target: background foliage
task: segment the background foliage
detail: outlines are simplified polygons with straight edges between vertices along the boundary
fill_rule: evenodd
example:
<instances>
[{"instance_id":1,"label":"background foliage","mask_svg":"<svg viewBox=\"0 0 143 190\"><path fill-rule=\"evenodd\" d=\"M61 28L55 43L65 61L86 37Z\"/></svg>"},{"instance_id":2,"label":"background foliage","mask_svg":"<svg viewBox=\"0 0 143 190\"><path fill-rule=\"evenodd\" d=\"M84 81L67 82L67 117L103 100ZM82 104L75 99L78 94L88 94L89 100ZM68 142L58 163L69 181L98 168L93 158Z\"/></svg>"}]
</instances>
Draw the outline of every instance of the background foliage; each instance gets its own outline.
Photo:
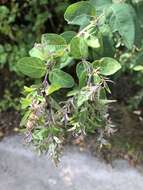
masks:
<instances>
[{"instance_id":1,"label":"background foliage","mask_svg":"<svg viewBox=\"0 0 143 190\"><path fill-rule=\"evenodd\" d=\"M59 0L55 1L43 0L25 0L19 1L13 0L9 1L5 0L1 0L0 3L0 77L1 81L0 92L0 97L3 97L3 101L1 101L0 105L0 109L5 110L12 107L16 109L20 108L17 105L18 101L17 96L19 96L20 89L24 84L25 79L20 75L15 66L18 60L22 57L28 55L28 51L32 48L33 44L40 39L42 33L49 32L59 32L63 31L65 23L63 17L64 12L67 6L69 5L70 1L66 0L63 1Z\"/></svg>"}]
</instances>

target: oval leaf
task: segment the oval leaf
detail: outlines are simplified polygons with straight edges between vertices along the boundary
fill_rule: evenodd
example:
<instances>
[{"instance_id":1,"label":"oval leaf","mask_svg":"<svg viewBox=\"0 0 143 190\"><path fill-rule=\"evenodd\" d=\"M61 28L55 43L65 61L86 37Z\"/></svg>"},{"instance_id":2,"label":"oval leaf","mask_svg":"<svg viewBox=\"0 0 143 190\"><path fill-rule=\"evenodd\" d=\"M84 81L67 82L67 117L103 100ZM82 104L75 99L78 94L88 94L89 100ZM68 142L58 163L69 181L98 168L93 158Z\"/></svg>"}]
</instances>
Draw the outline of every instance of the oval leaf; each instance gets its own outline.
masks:
<instances>
[{"instance_id":1,"label":"oval leaf","mask_svg":"<svg viewBox=\"0 0 143 190\"><path fill-rule=\"evenodd\" d=\"M49 75L49 80L53 86L54 83L54 85L58 85L62 88L71 88L74 84L74 78L73 80L72 76L65 72L59 69L55 69L51 71Z\"/></svg>"},{"instance_id":2,"label":"oval leaf","mask_svg":"<svg viewBox=\"0 0 143 190\"><path fill-rule=\"evenodd\" d=\"M61 36L57 34L51 33L45 33L47 34L43 34L41 38L41 42L42 44L53 45L66 45L66 43L65 39Z\"/></svg>"},{"instance_id":3,"label":"oval leaf","mask_svg":"<svg viewBox=\"0 0 143 190\"><path fill-rule=\"evenodd\" d=\"M109 25L111 26L112 32L114 32L118 31L122 38L124 43L127 48L131 49L134 43L135 37L135 21L134 17L135 13L133 9L129 4L123 3L116 3L111 5L109 9Z\"/></svg>"},{"instance_id":4,"label":"oval leaf","mask_svg":"<svg viewBox=\"0 0 143 190\"><path fill-rule=\"evenodd\" d=\"M56 84L55 84L48 86L48 88L46 90L46 95L49 95L53 93L61 88L61 86Z\"/></svg>"},{"instance_id":5,"label":"oval leaf","mask_svg":"<svg viewBox=\"0 0 143 190\"><path fill-rule=\"evenodd\" d=\"M32 78L40 78L44 76L46 71L46 66L45 66L43 61L41 59L33 57L25 57L21 59L20 59L17 64L17 69L25 75L26 75Z\"/></svg>"},{"instance_id":6,"label":"oval leaf","mask_svg":"<svg viewBox=\"0 0 143 190\"><path fill-rule=\"evenodd\" d=\"M120 69L121 69L121 66L119 62L112 58L105 57L98 61L94 61L93 64L94 68L98 68L98 66L101 74L106 76L111 75L115 73Z\"/></svg>"},{"instance_id":7,"label":"oval leaf","mask_svg":"<svg viewBox=\"0 0 143 190\"><path fill-rule=\"evenodd\" d=\"M33 48L29 51L29 55L32 57L34 57L38 58L42 60L45 60L45 62L48 58L49 57L46 50L44 48L42 44L35 44Z\"/></svg>"},{"instance_id":8,"label":"oval leaf","mask_svg":"<svg viewBox=\"0 0 143 190\"><path fill-rule=\"evenodd\" d=\"M67 43L71 43L69 42L71 41L73 37L75 37L77 33L73 31L66 31L60 35L65 39Z\"/></svg>"},{"instance_id":9,"label":"oval leaf","mask_svg":"<svg viewBox=\"0 0 143 190\"><path fill-rule=\"evenodd\" d=\"M73 60L73 58L69 57L68 54L65 54L61 57L60 58L58 61L59 61L60 69L61 69L71 64Z\"/></svg>"},{"instance_id":10,"label":"oval leaf","mask_svg":"<svg viewBox=\"0 0 143 190\"><path fill-rule=\"evenodd\" d=\"M43 34L41 40L42 45L43 45L45 50L46 50L49 55L54 54L55 54L56 57L59 57L63 55L64 54L64 50L67 46L67 44L64 38L61 36L57 34L49 33L45 34Z\"/></svg>"},{"instance_id":11,"label":"oval leaf","mask_svg":"<svg viewBox=\"0 0 143 190\"><path fill-rule=\"evenodd\" d=\"M70 47L70 52L72 57L76 59L79 59L88 57L88 47L86 42L84 38L82 37L75 37L71 40Z\"/></svg>"},{"instance_id":12,"label":"oval leaf","mask_svg":"<svg viewBox=\"0 0 143 190\"><path fill-rule=\"evenodd\" d=\"M143 71L143 66L142 65L138 65L132 68L134 69L132 70L137 71Z\"/></svg>"},{"instance_id":13,"label":"oval leaf","mask_svg":"<svg viewBox=\"0 0 143 190\"><path fill-rule=\"evenodd\" d=\"M96 48L96 49L100 48L100 42L98 38L96 36L90 35L88 39L86 40L89 47Z\"/></svg>"},{"instance_id":14,"label":"oval leaf","mask_svg":"<svg viewBox=\"0 0 143 190\"><path fill-rule=\"evenodd\" d=\"M83 25L87 24L89 21L91 16L95 16L95 9L89 2L81 1L82 2L78 2L73 4L68 7L65 13L64 17L66 21L70 24Z\"/></svg>"},{"instance_id":15,"label":"oval leaf","mask_svg":"<svg viewBox=\"0 0 143 190\"><path fill-rule=\"evenodd\" d=\"M89 0L89 1L93 7L94 6L96 8L97 14L98 15L102 14L104 10L110 6L111 4L112 6L112 0Z\"/></svg>"}]
</instances>

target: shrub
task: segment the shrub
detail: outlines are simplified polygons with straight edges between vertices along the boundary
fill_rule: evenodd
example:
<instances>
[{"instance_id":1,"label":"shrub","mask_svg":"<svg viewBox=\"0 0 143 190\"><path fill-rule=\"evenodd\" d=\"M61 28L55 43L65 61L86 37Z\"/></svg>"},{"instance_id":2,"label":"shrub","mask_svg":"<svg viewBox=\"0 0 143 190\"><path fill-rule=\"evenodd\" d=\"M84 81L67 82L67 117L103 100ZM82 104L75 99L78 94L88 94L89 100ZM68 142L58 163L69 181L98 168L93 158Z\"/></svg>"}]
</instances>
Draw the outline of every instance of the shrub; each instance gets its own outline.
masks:
<instances>
[{"instance_id":1,"label":"shrub","mask_svg":"<svg viewBox=\"0 0 143 190\"><path fill-rule=\"evenodd\" d=\"M65 30L63 33L60 25L64 23L59 15L64 10L63 5L67 7L68 1L59 6L59 2L54 10L57 14L58 22L51 18L51 3L45 0L37 1L35 0L22 3L17 3L14 1L0 7L0 12L2 16L0 31L2 35L6 36L12 43L8 44L2 43L0 47L2 67L8 62L10 70L14 71L21 76L26 76L32 79L33 83L30 87L25 86L21 102L24 115L20 125L26 127L26 140L33 143L41 152L48 151L55 161L58 161L61 150L62 144L67 135L71 134L75 136L93 133L98 133L98 141L101 145L105 143L104 134L112 132L114 127L109 117L108 110L108 103L113 102L106 97L111 93L108 85L111 81L109 77L120 70L116 76L117 77L121 76L125 72L133 73L133 78L141 85L142 70L143 70L142 62L143 44L142 42L143 32L142 7L143 3L141 0L93 0L77 2L68 7L64 15L65 19L72 27L64 26ZM47 22L51 27L48 34L46 27ZM31 48L29 57L26 52ZM36 41L33 48L31 46ZM11 11L8 10L12 7Z\"/></svg>"}]
</instances>

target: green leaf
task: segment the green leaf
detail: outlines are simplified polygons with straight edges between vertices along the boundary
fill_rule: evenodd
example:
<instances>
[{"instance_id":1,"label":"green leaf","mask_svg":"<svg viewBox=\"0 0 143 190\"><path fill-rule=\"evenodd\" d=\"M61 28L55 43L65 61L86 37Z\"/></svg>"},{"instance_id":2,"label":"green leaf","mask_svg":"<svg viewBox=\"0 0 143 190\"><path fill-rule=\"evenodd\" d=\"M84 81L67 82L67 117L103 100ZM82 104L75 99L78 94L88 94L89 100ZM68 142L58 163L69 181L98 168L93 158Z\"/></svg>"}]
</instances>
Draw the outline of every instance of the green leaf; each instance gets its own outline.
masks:
<instances>
[{"instance_id":1,"label":"green leaf","mask_svg":"<svg viewBox=\"0 0 143 190\"><path fill-rule=\"evenodd\" d=\"M73 60L74 59L68 56L66 60L61 59L60 61L61 61L60 65L60 69L61 69L67 66L71 63L72 63ZM64 57L65 56L61 57L64 58Z\"/></svg>"},{"instance_id":2,"label":"green leaf","mask_svg":"<svg viewBox=\"0 0 143 190\"><path fill-rule=\"evenodd\" d=\"M112 4L112 0L90 0L89 2L93 5L94 5L96 9L99 9L100 7L104 7L108 5Z\"/></svg>"},{"instance_id":3,"label":"green leaf","mask_svg":"<svg viewBox=\"0 0 143 190\"><path fill-rule=\"evenodd\" d=\"M31 105L32 101L32 99L28 98L22 98L20 102L21 102L21 107L22 109L26 109L27 107Z\"/></svg>"},{"instance_id":4,"label":"green leaf","mask_svg":"<svg viewBox=\"0 0 143 190\"><path fill-rule=\"evenodd\" d=\"M29 87L25 86L24 85L23 95L27 95L33 93L35 90L36 92L37 87L36 89L36 86L33 85Z\"/></svg>"},{"instance_id":5,"label":"green leaf","mask_svg":"<svg viewBox=\"0 0 143 190\"><path fill-rule=\"evenodd\" d=\"M44 76L46 71L46 67L43 61L38 58L32 57L25 57L21 59L20 59L17 64L16 67L17 65L17 69L25 75L26 75L32 78L40 78Z\"/></svg>"},{"instance_id":6,"label":"green leaf","mask_svg":"<svg viewBox=\"0 0 143 190\"><path fill-rule=\"evenodd\" d=\"M48 128L50 133L50 134L55 135L57 135L61 133L62 132L62 128L60 128L52 126L53 127Z\"/></svg>"},{"instance_id":7,"label":"green leaf","mask_svg":"<svg viewBox=\"0 0 143 190\"><path fill-rule=\"evenodd\" d=\"M34 57L38 58L42 60L46 60L45 61L47 60L49 56L47 52L42 44L35 44L33 48L29 51L29 55L32 57Z\"/></svg>"},{"instance_id":8,"label":"green leaf","mask_svg":"<svg viewBox=\"0 0 143 190\"><path fill-rule=\"evenodd\" d=\"M101 12L102 14L105 9L109 9L107 8L112 4L112 0L91 0L88 2L90 2L92 6L94 6L97 12L97 15L101 14Z\"/></svg>"},{"instance_id":9,"label":"green leaf","mask_svg":"<svg viewBox=\"0 0 143 190\"><path fill-rule=\"evenodd\" d=\"M75 37L77 33L73 31L66 31L60 35L65 39L67 43L71 43L69 42L71 41L73 37Z\"/></svg>"},{"instance_id":10,"label":"green leaf","mask_svg":"<svg viewBox=\"0 0 143 190\"><path fill-rule=\"evenodd\" d=\"M25 126L27 122L29 115L30 117L31 110L28 110L28 112L27 110L22 118L21 123L20 121L20 126Z\"/></svg>"},{"instance_id":11,"label":"green leaf","mask_svg":"<svg viewBox=\"0 0 143 190\"><path fill-rule=\"evenodd\" d=\"M76 73L78 77L79 79L80 77L83 71L84 73L85 69L85 68L82 62L81 62L77 64L76 69Z\"/></svg>"},{"instance_id":12,"label":"green leaf","mask_svg":"<svg viewBox=\"0 0 143 190\"><path fill-rule=\"evenodd\" d=\"M112 100L104 99L100 99L100 104L105 105L117 102L116 100Z\"/></svg>"},{"instance_id":13,"label":"green leaf","mask_svg":"<svg viewBox=\"0 0 143 190\"><path fill-rule=\"evenodd\" d=\"M85 37L75 37L71 40L70 47L70 53L73 58L78 59L84 58L88 57L88 47L86 42L84 38Z\"/></svg>"},{"instance_id":14,"label":"green leaf","mask_svg":"<svg viewBox=\"0 0 143 190\"><path fill-rule=\"evenodd\" d=\"M111 28L108 24L103 24L99 29L100 33L102 37L102 41L100 41L102 45L101 48L100 52L106 57L106 56L113 57L115 53L115 49L114 45L115 47L114 43L115 43L113 39L113 34Z\"/></svg>"},{"instance_id":15,"label":"green leaf","mask_svg":"<svg viewBox=\"0 0 143 190\"><path fill-rule=\"evenodd\" d=\"M132 68L134 69L132 70L137 71L143 71L143 66L142 65L138 65Z\"/></svg>"},{"instance_id":16,"label":"green leaf","mask_svg":"<svg viewBox=\"0 0 143 190\"><path fill-rule=\"evenodd\" d=\"M98 99L107 99L106 91L103 87L102 89L101 87Z\"/></svg>"},{"instance_id":17,"label":"green leaf","mask_svg":"<svg viewBox=\"0 0 143 190\"><path fill-rule=\"evenodd\" d=\"M50 81L52 85L58 85L62 88L71 88L74 84L74 78L73 80L72 76L65 72L59 69L55 69L51 71L49 75L49 81Z\"/></svg>"},{"instance_id":18,"label":"green leaf","mask_svg":"<svg viewBox=\"0 0 143 190\"><path fill-rule=\"evenodd\" d=\"M99 70L101 74L106 76L111 75L115 73L120 69L121 69L121 66L119 62L112 58L105 57L98 61L94 61L93 64L94 68L99 68Z\"/></svg>"},{"instance_id":19,"label":"green leaf","mask_svg":"<svg viewBox=\"0 0 143 190\"><path fill-rule=\"evenodd\" d=\"M56 45L54 46L59 45L66 45L66 43L65 39L61 36L57 34L51 33L45 33L47 34L43 34L41 38L41 43L43 44L52 45Z\"/></svg>"},{"instance_id":20,"label":"green leaf","mask_svg":"<svg viewBox=\"0 0 143 190\"><path fill-rule=\"evenodd\" d=\"M46 90L46 95L49 95L53 93L61 88L61 86L57 84L53 84L49 86L48 87Z\"/></svg>"},{"instance_id":21,"label":"green leaf","mask_svg":"<svg viewBox=\"0 0 143 190\"><path fill-rule=\"evenodd\" d=\"M64 17L65 19L69 24L84 25L88 23L91 17L95 16L95 8L88 2L84 1L80 1L80 2L75 3L69 6L66 11Z\"/></svg>"},{"instance_id":22,"label":"green leaf","mask_svg":"<svg viewBox=\"0 0 143 190\"><path fill-rule=\"evenodd\" d=\"M78 88L74 88L73 90L68 92L67 95L67 97L74 96L75 96L79 93L80 89Z\"/></svg>"},{"instance_id":23,"label":"green leaf","mask_svg":"<svg viewBox=\"0 0 143 190\"><path fill-rule=\"evenodd\" d=\"M86 39L87 44L89 47L96 48L96 49L100 48L100 42L98 38L96 36L90 35L89 38Z\"/></svg>"},{"instance_id":24,"label":"green leaf","mask_svg":"<svg viewBox=\"0 0 143 190\"><path fill-rule=\"evenodd\" d=\"M92 94L90 90L85 88L86 89L81 90L77 97L77 106L79 107L83 105L84 103L84 102L88 101L91 97L91 93Z\"/></svg>"},{"instance_id":25,"label":"green leaf","mask_svg":"<svg viewBox=\"0 0 143 190\"><path fill-rule=\"evenodd\" d=\"M1 5L0 8L0 20L2 20L7 17L8 13L9 15L9 10L7 6L5 6Z\"/></svg>"},{"instance_id":26,"label":"green leaf","mask_svg":"<svg viewBox=\"0 0 143 190\"><path fill-rule=\"evenodd\" d=\"M135 14L133 9L129 4L123 3L116 3L111 6L107 13L109 17L108 20L109 20L109 24L112 29L112 32L114 32L118 31L122 38L124 43L127 48L131 49L134 43L135 39L135 22L134 18Z\"/></svg>"},{"instance_id":27,"label":"green leaf","mask_svg":"<svg viewBox=\"0 0 143 190\"><path fill-rule=\"evenodd\" d=\"M93 80L95 85L100 84L102 80L100 76L99 75L95 73L93 77Z\"/></svg>"},{"instance_id":28,"label":"green leaf","mask_svg":"<svg viewBox=\"0 0 143 190\"><path fill-rule=\"evenodd\" d=\"M83 64L85 63L78 63L76 67L76 73L78 77L79 81L79 86L80 88L86 85L87 77L87 72Z\"/></svg>"},{"instance_id":29,"label":"green leaf","mask_svg":"<svg viewBox=\"0 0 143 190\"><path fill-rule=\"evenodd\" d=\"M73 58L72 58L68 55L69 54L65 52L63 56L56 59L57 64L55 64L54 68L60 68L61 69L71 64L72 64L73 60Z\"/></svg>"},{"instance_id":30,"label":"green leaf","mask_svg":"<svg viewBox=\"0 0 143 190\"><path fill-rule=\"evenodd\" d=\"M67 46L67 44L64 38L61 36L57 34L49 33L45 34L43 34L41 40L41 42L45 49L49 55L54 54L55 54L56 57L62 56L64 54L64 50Z\"/></svg>"},{"instance_id":31,"label":"green leaf","mask_svg":"<svg viewBox=\"0 0 143 190\"><path fill-rule=\"evenodd\" d=\"M39 130L35 130L33 134L31 135L33 135L33 139L42 140L43 140L43 139L48 137L49 128L40 128Z\"/></svg>"}]
</instances>

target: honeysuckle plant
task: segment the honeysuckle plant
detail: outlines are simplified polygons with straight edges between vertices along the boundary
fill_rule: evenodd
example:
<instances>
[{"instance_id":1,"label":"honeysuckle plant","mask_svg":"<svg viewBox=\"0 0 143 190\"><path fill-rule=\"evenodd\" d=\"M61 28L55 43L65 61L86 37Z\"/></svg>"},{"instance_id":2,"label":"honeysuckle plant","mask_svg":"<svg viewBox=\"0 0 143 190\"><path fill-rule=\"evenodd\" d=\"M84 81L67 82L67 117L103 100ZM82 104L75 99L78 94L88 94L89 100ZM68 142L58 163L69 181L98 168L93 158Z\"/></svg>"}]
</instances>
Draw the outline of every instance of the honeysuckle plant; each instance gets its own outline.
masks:
<instances>
[{"instance_id":1,"label":"honeysuckle plant","mask_svg":"<svg viewBox=\"0 0 143 190\"><path fill-rule=\"evenodd\" d=\"M77 25L80 29L77 31L66 31L61 34L47 33L42 35L40 42L36 43L29 53L29 57L22 58L18 61L17 66L18 71L31 78L34 79L33 85L24 87L21 103L23 111L23 117L21 122L21 126L25 126L27 142L33 142L36 147L42 152L48 151L53 160L57 162L61 153L63 143L67 135L70 134L74 136L78 136L93 133L98 133L100 142L102 145L102 138L107 131L109 133L113 131L112 129L113 125L109 117L108 110L108 103L113 102L107 98L107 93L111 93L108 84L110 81L109 76L112 75L121 69L120 63L115 59L116 53L114 50L119 43L119 42L124 43L127 49L132 48L134 43L133 28L130 34L127 34L127 22L131 27L133 23L132 18L122 17L120 10L126 13L126 10L132 10L128 4L124 3L109 3L112 1L107 1L102 5L93 0L89 1L83 1L75 3L69 6L66 11L64 17L68 24Z\"/></svg>"}]
</instances>

